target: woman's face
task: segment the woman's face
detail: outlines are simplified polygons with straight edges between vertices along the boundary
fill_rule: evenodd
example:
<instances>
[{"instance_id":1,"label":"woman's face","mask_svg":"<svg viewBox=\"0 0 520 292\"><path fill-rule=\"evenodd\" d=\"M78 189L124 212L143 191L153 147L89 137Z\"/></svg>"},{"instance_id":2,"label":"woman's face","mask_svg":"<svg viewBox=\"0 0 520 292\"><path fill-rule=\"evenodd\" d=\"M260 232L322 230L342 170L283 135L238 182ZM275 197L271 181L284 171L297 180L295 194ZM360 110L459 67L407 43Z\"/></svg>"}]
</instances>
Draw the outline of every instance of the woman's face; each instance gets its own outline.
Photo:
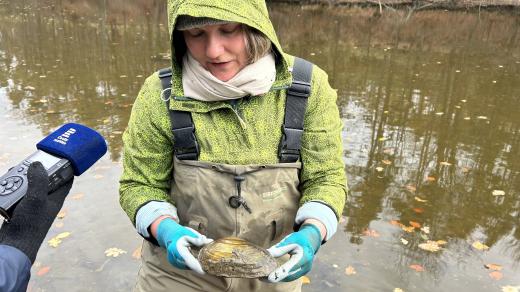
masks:
<instances>
[{"instance_id":1,"label":"woman's face","mask_svg":"<svg viewBox=\"0 0 520 292\"><path fill-rule=\"evenodd\" d=\"M207 70L218 79L225 82L232 78L242 69L248 64L244 32L240 23L228 23L226 24L210 25L199 28L196 28L183 31L183 35L188 49L192 56Z\"/></svg>"}]
</instances>

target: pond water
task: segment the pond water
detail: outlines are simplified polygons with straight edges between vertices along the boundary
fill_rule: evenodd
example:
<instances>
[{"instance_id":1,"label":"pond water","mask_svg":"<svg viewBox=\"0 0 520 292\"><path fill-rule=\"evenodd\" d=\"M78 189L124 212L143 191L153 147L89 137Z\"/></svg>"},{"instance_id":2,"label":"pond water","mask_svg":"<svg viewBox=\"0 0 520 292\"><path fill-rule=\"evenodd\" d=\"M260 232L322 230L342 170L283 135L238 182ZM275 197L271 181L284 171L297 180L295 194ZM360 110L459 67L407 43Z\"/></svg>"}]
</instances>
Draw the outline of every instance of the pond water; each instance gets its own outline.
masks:
<instances>
[{"instance_id":1,"label":"pond water","mask_svg":"<svg viewBox=\"0 0 520 292\"><path fill-rule=\"evenodd\" d=\"M314 62L329 73L331 83L338 91L338 101L344 126L344 157L350 192L338 232L320 251L303 291L393 291L395 287L408 291L500 291L505 286L520 286L520 18L517 13L503 12L394 11L389 9L347 8L269 4L270 13L285 50ZM64 218L56 220L46 240L64 232L72 233L56 248L43 244L33 269L30 291L129 291L133 287L138 269L140 240L118 203L118 180L121 170L121 135L126 126L133 101L144 79L155 70L168 66L169 49L164 1L35 1L0 1L0 172L26 157L41 138L65 122L78 122L97 129L108 139L109 153L90 170L78 178L64 206ZM104 252L112 246L127 251L117 257L107 257ZM441 249L433 252L422 249L427 240L436 241L428 246ZM486 264L500 265L500 271L487 270Z\"/></svg>"}]
</instances>

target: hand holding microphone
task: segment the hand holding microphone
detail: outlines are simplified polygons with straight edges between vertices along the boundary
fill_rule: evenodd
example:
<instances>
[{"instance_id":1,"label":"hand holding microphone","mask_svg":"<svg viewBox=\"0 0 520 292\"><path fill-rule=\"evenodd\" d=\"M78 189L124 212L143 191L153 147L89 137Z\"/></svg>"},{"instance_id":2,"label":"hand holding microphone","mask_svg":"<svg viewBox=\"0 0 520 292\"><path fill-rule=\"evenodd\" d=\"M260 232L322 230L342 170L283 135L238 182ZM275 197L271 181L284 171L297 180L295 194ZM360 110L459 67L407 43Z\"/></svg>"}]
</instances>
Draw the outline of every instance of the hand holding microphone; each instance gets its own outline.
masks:
<instances>
[{"instance_id":1,"label":"hand holding microphone","mask_svg":"<svg viewBox=\"0 0 520 292\"><path fill-rule=\"evenodd\" d=\"M70 123L64 125L46 137L36 145L37 151L12 168L4 175L0 177L0 215L8 221L11 217L13 210L18 203L26 194L28 190L28 168L31 163L38 161L44 166L48 176L48 192L52 192L67 184L72 179L74 175L79 176L91 166L106 153L107 149L106 143L102 136L94 130L79 124Z\"/></svg>"},{"instance_id":2,"label":"hand holding microphone","mask_svg":"<svg viewBox=\"0 0 520 292\"><path fill-rule=\"evenodd\" d=\"M73 178L54 191L49 194L49 181L47 172L40 162L33 162L29 167L27 172L28 184L26 195L24 197L16 207L9 223L4 225L0 230L0 243L14 247L26 254L30 261L34 263L37 252L55 218L72 186Z\"/></svg>"}]
</instances>

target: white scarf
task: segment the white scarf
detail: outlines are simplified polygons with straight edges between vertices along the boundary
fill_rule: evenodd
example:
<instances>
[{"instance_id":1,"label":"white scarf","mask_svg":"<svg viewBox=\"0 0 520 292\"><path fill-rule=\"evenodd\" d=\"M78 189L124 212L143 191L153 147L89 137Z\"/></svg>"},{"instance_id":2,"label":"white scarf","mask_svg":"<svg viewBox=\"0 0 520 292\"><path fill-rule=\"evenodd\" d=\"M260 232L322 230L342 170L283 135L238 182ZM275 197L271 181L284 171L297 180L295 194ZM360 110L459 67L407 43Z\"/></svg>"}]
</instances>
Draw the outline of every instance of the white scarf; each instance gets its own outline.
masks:
<instances>
[{"instance_id":1,"label":"white scarf","mask_svg":"<svg viewBox=\"0 0 520 292\"><path fill-rule=\"evenodd\" d=\"M266 55L255 62L246 66L241 70L232 78L225 82L220 80L214 76L207 70L202 67L199 62L194 59L188 51L183 58L182 79L183 87L185 96L198 100L205 101L218 101L238 99L248 95L254 96L263 94L269 91L276 77L275 59L272 53Z\"/></svg>"}]
</instances>

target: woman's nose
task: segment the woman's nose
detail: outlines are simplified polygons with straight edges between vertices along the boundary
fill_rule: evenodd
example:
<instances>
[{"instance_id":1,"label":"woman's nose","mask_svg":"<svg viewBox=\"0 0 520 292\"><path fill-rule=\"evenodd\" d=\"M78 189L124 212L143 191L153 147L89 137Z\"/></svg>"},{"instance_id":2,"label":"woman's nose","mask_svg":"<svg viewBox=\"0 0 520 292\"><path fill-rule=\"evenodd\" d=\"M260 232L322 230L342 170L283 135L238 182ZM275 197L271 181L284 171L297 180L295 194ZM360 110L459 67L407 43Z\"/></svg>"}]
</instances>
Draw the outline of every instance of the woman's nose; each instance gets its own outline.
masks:
<instances>
[{"instance_id":1,"label":"woman's nose","mask_svg":"<svg viewBox=\"0 0 520 292\"><path fill-rule=\"evenodd\" d=\"M217 37L210 37L209 39L208 37L208 42L206 48L206 56L211 59L216 59L223 53L224 49L224 47L222 41Z\"/></svg>"}]
</instances>

